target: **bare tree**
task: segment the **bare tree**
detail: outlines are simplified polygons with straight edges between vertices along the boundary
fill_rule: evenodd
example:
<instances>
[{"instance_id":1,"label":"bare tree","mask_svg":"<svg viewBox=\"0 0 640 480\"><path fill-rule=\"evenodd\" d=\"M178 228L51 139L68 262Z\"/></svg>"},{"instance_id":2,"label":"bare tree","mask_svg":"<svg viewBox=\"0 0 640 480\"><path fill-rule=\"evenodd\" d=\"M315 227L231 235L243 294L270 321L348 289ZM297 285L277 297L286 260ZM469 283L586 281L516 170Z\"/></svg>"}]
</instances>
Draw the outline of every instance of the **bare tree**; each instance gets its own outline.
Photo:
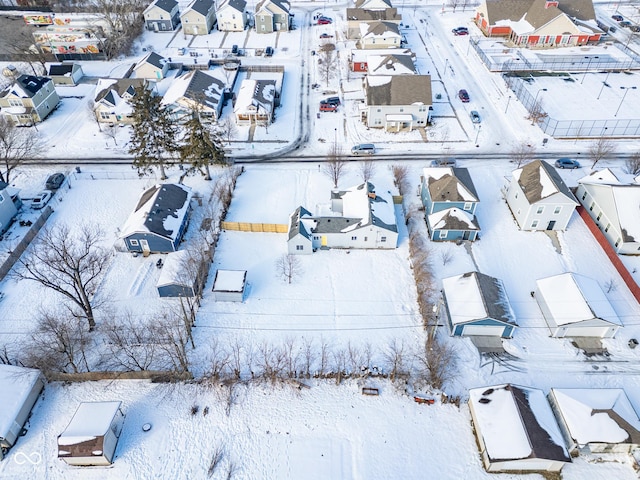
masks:
<instances>
[{"instance_id":1,"label":"bare tree","mask_svg":"<svg viewBox=\"0 0 640 480\"><path fill-rule=\"evenodd\" d=\"M418 364L417 375L417 384L425 382L435 389L442 389L444 385L455 377L457 356L454 349L450 344L440 343L437 341L426 341L420 352L417 353L416 358Z\"/></svg>"},{"instance_id":2,"label":"bare tree","mask_svg":"<svg viewBox=\"0 0 640 480\"><path fill-rule=\"evenodd\" d=\"M327 87L328 87L330 80L336 75L337 59L335 52L335 44L327 43L320 48L318 55L318 69L319 75L324 81Z\"/></svg>"},{"instance_id":3,"label":"bare tree","mask_svg":"<svg viewBox=\"0 0 640 480\"><path fill-rule=\"evenodd\" d=\"M231 141L236 135L238 130L235 122L230 116L226 116L221 122L218 122L218 129L220 133L221 138L222 138L226 141L229 146Z\"/></svg>"},{"instance_id":4,"label":"bare tree","mask_svg":"<svg viewBox=\"0 0 640 480\"><path fill-rule=\"evenodd\" d=\"M383 354L383 357L386 363L389 373L391 381L394 382L400 377L408 373L407 357L410 355L407 348L403 341L397 339L393 339L389 343Z\"/></svg>"},{"instance_id":5,"label":"bare tree","mask_svg":"<svg viewBox=\"0 0 640 480\"><path fill-rule=\"evenodd\" d=\"M391 168L393 174L394 180L394 184L398 189L400 194L403 195L410 191L411 186L409 180L409 168L405 165L393 165Z\"/></svg>"},{"instance_id":6,"label":"bare tree","mask_svg":"<svg viewBox=\"0 0 640 480\"><path fill-rule=\"evenodd\" d=\"M110 138L114 141L114 145L117 146L117 137L119 129L119 127L115 124L111 124L107 125L103 132L106 136Z\"/></svg>"},{"instance_id":7,"label":"bare tree","mask_svg":"<svg viewBox=\"0 0 640 480\"><path fill-rule=\"evenodd\" d=\"M112 320L107 320L100 330L106 336L106 353L104 363L110 368L124 368L131 371L145 371L153 368L160 355L156 341L151 330L134 319L131 312L126 312L123 320L116 322Z\"/></svg>"},{"instance_id":8,"label":"bare tree","mask_svg":"<svg viewBox=\"0 0 640 480\"><path fill-rule=\"evenodd\" d=\"M340 145L334 143L332 146L327 158L327 162L324 163L323 168L323 173L331 179L335 188L337 188L339 181L344 174L347 167L347 163L344 159Z\"/></svg>"},{"instance_id":9,"label":"bare tree","mask_svg":"<svg viewBox=\"0 0 640 480\"><path fill-rule=\"evenodd\" d=\"M163 354L164 367L178 373L185 373L189 372L189 361L187 349L189 341L189 336L180 319L170 312L168 312L162 317L154 322L149 328L157 343L159 351Z\"/></svg>"},{"instance_id":10,"label":"bare tree","mask_svg":"<svg viewBox=\"0 0 640 480\"><path fill-rule=\"evenodd\" d=\"M461 0L448 0L447 2L447 6L451 7L453 12L455 13L456 9L460 3Z\"/></svg>"},{"instance_id":11,"label":"bare tree","mask_svg":"<svg viewBox=\"0 0 640 480\"><path fill-rule=\"evenodd\" d=\"M536 100L529 110L529 115L525 118L531 120L531 125L537 124L544 120L548 115L544 110L542 100Z\"/></svg>"},{"instance_id":12,"label":"bare tree","mask_svg":"<svg viewBox=\"0 0 640 480\"><path fill-rule=\"evenodd\" d=\"M107 27L103 30L98 23L90 29L98 39L107 36L102 48L109 59L112 59L123 53L127 53L136 38L140 36L144 23L142 19L142 13L148 4L145 0L89 0L89 6L95 11L99 12L100 19Z\"/></svg>"},{"instance_id":13,"label":"bare tree","mask_svg":"<svg viewBox=\"0 0 640 480\"><path fill-rule=\"evenodd\" d=\"M211 460L208 469L207 473L208 477L212 477L218 468L225 457L225 450L224 445L217 445L214 449L211 455Z\"/></svg>"},{"instance_id":14,"label":"bare tree","mask_svg":"<svg viewBox=\"0 0 640 480\"><path fill-rule=\"evenodd\" d=\"M524 140L514 145L510 152L511 161L516 164L516 168L520 168L524 164L528 163L534 159L535 153L531 145L531 142L527 140Z\"/></svg>"},{"instance_id":15,"label":"bare tree","mask_svg":"<svg viewBox=\"0 0 640 480\"><path fill-rule=\"evenodd\" d=\"M640 174L640 152L636 152L625 160L625 168L627 172L632 175L636 175Z\"/></svg>"},{"instance_id":16,"label":"bare tree","mask_svg":"<svg viewBox=\"0 0 640 480\"><path fill-rule=\"evenodd\" d=\"M589 146L588 151L589 158L592 162L591 168L593 168L603 159L609 156L614 153L616 148L614 143L611 139L604 137L600 137L596 140Z\"/></svg>"},{"instance_id":17,"label":"bare tree","mask_svg":"<svg viewBox=\"0 0 640 480\"><path fill-rule=\"evenodd\" d=\"M30 129L19 127L15 125L4 116L0 116L0 160L2 164L0 171L0 180L10 184L12 172L27 160L40 156L44 150L44 143L38 133Z\"/></svg>"},{"instance_id":18,"label":"bare tree","mask_svg":"<svg viewBox=\"0 0 640 480\"><path fill-rule=\"evenodd\" d=\"M365 160L359 164L359 171L360 177L364 183L368 183L375 174L375 165L374 161L370 160Z\"/></svg>"},{"instance_id":19,"label":"bare tree","mask_svg":"<svg viewBox=\"0 0 640 480\"><path fill-rule=\"evenodd\" d=\"M293 279L302 273L302 267L300 259L298 256L291 254L284 254L277 259L275 264L277 273L280 276L290 284L292 283Z\"/></svg>"},{"instance_id":20,"label":"bare tree","mask_svg":"<svg viewBox=\"0 0 640 480\"><path fill-rule=\"evenodd\" d=\"M103 270L107 267L110 254L100 243L103 239L102 230L96 225L82 225L76 237L67 225L60 224L51 228L43 230L38 240L19 261L20 267L15 269L13 275L17 280L31 280L64 296L79 308L89 324L89 331L93 330L95 326L93 298Z\"/></svg>"}]
</instances>

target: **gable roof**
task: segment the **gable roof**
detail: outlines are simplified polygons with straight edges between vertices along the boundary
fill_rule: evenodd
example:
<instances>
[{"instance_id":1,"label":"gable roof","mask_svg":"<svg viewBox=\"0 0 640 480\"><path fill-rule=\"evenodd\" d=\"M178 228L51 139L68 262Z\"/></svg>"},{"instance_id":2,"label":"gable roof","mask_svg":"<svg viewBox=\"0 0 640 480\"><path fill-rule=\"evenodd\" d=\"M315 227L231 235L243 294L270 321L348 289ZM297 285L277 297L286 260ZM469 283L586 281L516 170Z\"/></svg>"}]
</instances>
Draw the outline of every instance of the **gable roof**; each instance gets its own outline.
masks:
<instances>
[{"instance_id":1,"label":"gable roof","mask_svg":"<svg viewBox=\"0 0 640 480\"><path fill-rule=\"evenodd\" d=\"M218 12L228 7L238 11L242 13L245 11L247 4L246 0L226 0L220 4L217 10Z\"/></svg>"},{"instance_id":2,"label":"gable roof","mask_svg":"<svg viewBox=\"0 0 640 480\"><path fill-rule=\"evenodd\" d=\"M450 231L481 230L475 216L463 210L453 207L434 213L428 216L428 220L429 224L433 230L452 230Z\"/></svg>"},{"instance_id":3,"label":"gable roof","mask_svg":"<svg viewBox=\"0 0 640 480\"><path fill-rule=\"evenodd\" d=\"M131 97L135 95L135 89L146 84L144 79L128 79L99 79L96 90L98 92L95 97L94 102L97 103L104 103L115 106L121 103L122 99L125 95Z\"/></svg>"},{"instance_id":4,"label":"gable roof","mask_svg":"<svg viewBox=\"0 0 640 480\"><path fill-rule=\"evenodd\" d=\"M59 64L53 64L49 66L48 73L49 76L62 76L70 74L73 72L74 68L77 68L77 64L73 63L63 63Z\"/></svg>"},{"instance_id":5,"label":"gable roof","mask_svg":"<svg viewBox=\"0 0 640 480\"><path fill-rule=\"evenodd\" d=\"M290 11L290 3L285 0L263 0L256 5L255 10L257 12L264 9L272 13L279 13L278 10L284 13L288 14Z\"/></svg>"},{"instance_id":6,"label":"gable roof","mask_svg":"<svg viewBox=\"0 0 640 480\"><path fill-rule=\"evenodd\" d=\"M401 21L402 17L398 12L396 8L388 8L381 10L372 10L360 8L346 8L346 17L348 21Z\"/></svg>"},{"instance_id":7,"label":"gable roof","mask_svg":"<svg viewBox=\"0 0 640 480\"><path fill-rule=\"evenodd\" d=\"M451 321L454 325L467 323L485 319L492 319L505 324L516 325L515 317L510 305L503 282L496 278L477 272L470 272L447 278L442 280L444 296Z\"/></svg>"},{"instance_id":8,"label":"gable roof","mask_svg":"<svg viewBox=\"0 0 640 480\"><path fill-rule=\"evenodd\" d=\"M152 8L156 7L170 14L177 4L179 3L175 0L155 0L145 9L143 13L145 13Z\"/></svg>"},{"instance_id":9,"label":"gable roof","mask_svg":"<svg viewBox=\"0 0 640 480\"><path fill-rule=\"evenodd\" d=\"M476 434L482 437L488 458L493 462L533 459L544 459L568 463L571 461L558 426L544 394L541 390L509 384L471 389L469 394L476 421Z\"/></svg>"},{"instance_id":10,"label":"gable roof","mask_svg":"<svg viewBox=\"0 0 640 480\"><path fill-rule=\"evenodd\" d=\"M551 165L544 161L540 160L535 160L514 171L512 176L519 184L527 199L529 204L533 204L543 199L559 193L577 205L578 203L574 196L555 169Z\"/></svg>"},{"instance_id":11,"label":"gable roof","mask_svg":"<svg viewBox=\"0 0 640 480\"><path fill-rule=\"evenodd\" d=\"M366 4L372 3L374 4L376 3L380 3L384 5L385 7L389 8L393 7L390 0L356 0L355 4L356 8L362 8L363 6L367 6L371 9L371 6Z\"/></svg>"},{"instance_id":12,"label":"gable roof","mask_svg":"<svg viewBox=\"0 0 640 480\"><path fill-rule=\"evenodd\" d=\"M194 285L197 273L197 260L186 250L180 250L168 253L165 258L156 286L157 287L172 285L181 285L191 287Z\"/></svg>"},{"instance_id":13,"label":"gable roof","mask_svg":"<svg viewBox=\"0 0 640 480\"><path fill-rule=\"evenodd\" d=\"M149 232L172 240L176 239L184 217L188 212L192 192L190 188L181 184L158 184L143 192L134 210L123 227L120 236L122 238L137 233Z\"/></svg>"},{"instance_id":14,"label":"gable roof","mask_svg":"<svg viewBox=\"0 0 640 480\"><path fill-rule=\"evenodd\" d=\"M470 175L468 169L464 168L440 167L423 168L423 177L429 193L430 197L433 202L478 202L479 200L476 190Z\"/></svg>"},{"instance_id":15,"label":"gable roof","mask_svg":"<svg viewBox=\"0 0 640 480\"><path fill-rule=\"evenodd\" d=\"M166 65L167 61L164 57L154 52L151 52L144 57L136 64L135 69L137 69L146 63L151 65L157 68L162 69Z\"/></svg>"},{"instance_id":16,"label":"gable roof","mask_svg":"<svg viewBox=\"0 0 640 480\"><path fill-rule=\"evenodd\" d=\"M626 443L640 445L640 420L623 389L613 388L598 389L594 388L584 389L560 389L552 388L549 395L554 399L562 420L566 426L572 439L581 446L591 443L600 443L617 444Z\"/></svg>"},{"instance_id":17,"label":"gable roof","mask_svg":"<svg viewBox=\"0 0 640 480\"><path fill-rule=\"evenodd\" d=\"M2 407L0 410L0 438L7 438L15 431L16 419L18 419L27 399L32 392L41 375L39 370L4 364L0 364L0 384L3 386L0 390L0 404Z\"/></svg>"},{"instance_id":18,"label":"gable roof","mask_svg":"<svg viewBox=\"0 0 640 480\"><path fill-rule=\"evenodd\" d=\"M174 103L183 97L194 102L203 104L213 109L217 109L223 96L225 85L221 79L215 77L213 71L192 70L185 75L174 79L168 90L164 94L162 103L166 105Z\"/></svg>"},{"instance_id":19,"label":"gable roof","mask_svg":"<svg viewBox=\"0 0 640 480\"><path fill-rule=\"evenodd\" d=\"M524 20L533 26L541 26L553 19L562 14L584 21L592 20L596 18L592 0L560 0L557 6L546 6L546 0L485 0L487 15L487 20L491 26L503 20L510 20L514 22L518 22Z\"/></svg>"},{"instance_id":20,"label":"gable roof","mask_svg":"<svg viewBox=\"0 0 640 480\"><path fill-rule=\"evenodd\" d=\"M387 105L400 106L417 104L432 105L432 100L431 79L430 75L404 75L390 76L378 75L378 76L365 76L365 90L366 102L367 106Z\"/></svg>"},{"instance_id":21,"label":"gable roof","mask_svg":"<svg viewBox=\"0 0 640 480\"><path fill-rule=\"evenodd\" d=\"M383 36L390 36L384 34L392 34L392 36L400 36L399 32L399 28L398 24L392 22L382 21L373 21L375 22L364 23L360 24L361 34L362 38L368 37Z\"/></svg>"},{"instance_id":22,"label":"gable roof","mask_svg":"<svg viewBox=\"0 0 640 480\"><path fill-rule=\"evenodd\" d=\"M49 78L22 74L17 78L13 84L3 91L0 95L2 97L12 94L20 98L32 98L48 83L53 81Z\"/></svg>"},{"instance_id":23,"label":"gable roof","mask_svg":"<svg viewBox=\"0 0 640 480\"><path fill-rule=\"evenodd\" d=\"M303 222L303 218L312 216L310 212L300 205L291 215L290 218L289 234L288 239L289 240L299 234L303 236L308 239L310 239L310 228L307 228Z\"/></svg>"},{"instance_id":24,"label":"gable roof","mask_svg":"<svg viewBox=\"0 0 640 480\"><path fill-rule=\"evenodd\" d=\"M194 0L187 8L183 14L187 12L188 10L192 10L206 17L209 12L213 9L215 5L213 0Z\"/></svg>"},{"instance_id":25,"label":"gable roof","mask_svg":"<svg viewBox=\"0 0 640 480\"><path fill-rule=\"evenodd\" d=\"M107 433L115 416L116 416L121 405L121 401L107 401L103 402L81 402L68 425L58 438L58 445L73 445L87 441L87 437L101 437Z\"/></svg>"},{"instance_id":26,"label":"gable roof","mask_svg":"<svg viewBox=\"0 0 640 480\"><path fill-rule=\"evenodd\" d=\"M416 68L410 55L392 55L371 55L367 57L367 71L368 75L390 75L413 74L417 73Z\"/></svg>"},{"instance_id":27,"label":"gable roof","mask_svg":"<svg viewBox=\"0 0 640 480\"><path fill-rule=\"evenodd\" d=\"M247 107L254 106L257 110L261 108L271 117L273 109L276 90L276 81L267 79L245 79L242 82L235 101L234 112L244 111Z\"/></svg>"}]
</instances>

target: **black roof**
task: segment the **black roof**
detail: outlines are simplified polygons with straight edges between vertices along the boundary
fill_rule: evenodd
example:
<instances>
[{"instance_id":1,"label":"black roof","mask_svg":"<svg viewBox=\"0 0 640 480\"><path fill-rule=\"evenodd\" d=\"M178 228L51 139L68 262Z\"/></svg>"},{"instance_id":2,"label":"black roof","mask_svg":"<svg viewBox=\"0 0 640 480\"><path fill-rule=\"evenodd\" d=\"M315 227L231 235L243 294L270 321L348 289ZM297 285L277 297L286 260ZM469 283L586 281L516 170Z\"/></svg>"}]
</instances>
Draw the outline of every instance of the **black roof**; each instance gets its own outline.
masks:
<instances>
[{"instance_id":1,"label":"black roof","mask_svg":"<svg viewBox=\"0 0 640 480\"><path fill-rule=\"evenodd\" d=\"M174 231L169 231L164 228L164 220L171 216L177 217L177 212L183 208L188 199L188 194L184 189L177 185L173 184L163 184L154 186L143 193L135 210L136 211L143 207L156 196L153 205L150 209L144 221L144 224L150 232L166 237L171 237Z\"/></svg>"},{"instance_id":2,"label":"black roof","mask_svg":"<svg viewBox=\"0 0 640 480\"><path fill-rule=\"evenodd\" d=\"M72 73L74 64L64 63L62 64L56 64L50 65L48 75L56 75L60 76Z\"/></svg>"},{"instance_id":3,"label":"black roof","mask_svg":"<svg viewBox=\"0 0 640 480\"><path fill-rule=\"evenodd\" d=\"M156 0L154 3L155 6L169 13L173 10L173 8L179 3L175 0Z\"/></svg>"},{"instance_id":4,"label":"black roof","mask_svg":"<svg viewBox=\"0 0 640 480\"><path fill-rule=\"evenodd\" d=\"M204 16L206 16L209 11L213 8L214 4L212 0L197 0L189 7L195 11L203 15Z\"/></svg>"}]
</instances>

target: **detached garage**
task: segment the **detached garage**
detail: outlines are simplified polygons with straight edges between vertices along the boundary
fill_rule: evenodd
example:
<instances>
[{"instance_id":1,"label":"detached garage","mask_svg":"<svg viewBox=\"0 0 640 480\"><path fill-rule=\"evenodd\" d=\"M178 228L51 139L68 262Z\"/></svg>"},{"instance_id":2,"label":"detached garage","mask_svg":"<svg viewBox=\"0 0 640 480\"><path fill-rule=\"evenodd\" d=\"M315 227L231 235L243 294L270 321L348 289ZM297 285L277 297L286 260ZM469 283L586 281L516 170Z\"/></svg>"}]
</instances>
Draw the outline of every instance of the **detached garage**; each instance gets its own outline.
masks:
<instances>
[{"instance_id":1,"label":"detached garage","mask_svg":"<svg viewBox=\"0 0 640 480\"><path fill-rule=\"evenodd\" d=\"M511 338L516 325L515 318L512 310L502 281L493 277L477 272L470 272L463 274L443 279L443 297L444 307L442 311L452 336L485 336Z\"/></svg>"},{"instance_id":2,"label":"detached garage","mask_svg":"<svg viewBox=\"0 0 640 480\"><path fill-rule=\"evenodd\" d=\"M214 301L219 301L242 302L244 298L246 283L247 271L227 270L217 270L215 278L213 288Z\"/></svg>"},{"instance_id":3,"label":"detached garage","mask_svg":"<svg viewBox=\"0 0 640 480\"><path fill-rule=\"evenodd\" d=\"M586 337L613 338L622 324L615 311L597 281L581 275L570 273L565 273L536 281L535 297L553 337Z\"/></svg>"}]
</instances>

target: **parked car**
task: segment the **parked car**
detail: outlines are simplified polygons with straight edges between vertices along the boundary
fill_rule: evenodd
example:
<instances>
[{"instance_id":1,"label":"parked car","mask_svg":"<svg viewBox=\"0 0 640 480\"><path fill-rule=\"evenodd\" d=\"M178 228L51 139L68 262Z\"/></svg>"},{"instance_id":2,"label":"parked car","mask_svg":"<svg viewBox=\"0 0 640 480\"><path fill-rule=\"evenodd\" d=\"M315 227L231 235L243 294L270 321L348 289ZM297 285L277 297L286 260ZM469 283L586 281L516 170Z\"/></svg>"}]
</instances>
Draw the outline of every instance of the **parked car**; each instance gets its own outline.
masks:
<instances>
[{"instance_id":1,"label":"parked car","mask_svg":"<svg viewBox=\"0 0 640 480\"><path fill-rule=\"evenodd\" d=\"M232 46L231 53L235 55L238 54L238 45L235 44Z\"/></svg>"},{"instance_id":2,"label":"parked car","mask_svg":"<svg viewBox=\"0 0 640 480\"><path fill-rule=\"evenodd\" d=\"M432 160L430 164L431 167L450 167L455 168L457 163L456 159L451 157L447 157L449 158L443 158Z\"/></svg>"},{"instance_id":3,"label":"parked car","mask_svg":"<svg viewBox=\"0 0 640 480\"><path fill-rule=\"evenodd\" d=\"M622 27L626 27L628 28L632 26L633 25L632 22L628 21L621 21L623 22L619 22L619 26Z\"/></svg>"},{"instance_id":4,"label":"parked car","mask_svg":"<svg viewBox=\"0 0 640 480\"><path fill-rule=\"evenodd\" d=\"M636 33L640 32L640 26L636 25L633 25L628 28L633 32Z\"/></svg>"},{"instance_id":5,"label":"parked car","mask_svg":"<svg viewBox=\"0 0 640 480\"><path fill-rule=\"evenodd\" d=\"M41 209L48 203L52 196L52 192L48 190L44 190L39 193L32 199L31 204L31 209Z\"/></svg>"},{"instance_id":6,"label":"parked car","mask_svg":"<svg viewBox=\"0 0 640 480\"><path fill-rule=\"evenodd\" d=\"M623 16L618 14L616 14L611 16L612 19L619 22L624 20Z\"/></svg>"},{"instance_id":7,"label":"parked car","mask_svg":"<svg viewBox=\"0 0 640 480\"><path fill-rule=\"evenodd\" d=\"M338 106L333 104L328 103L324 101L320 102L319 110L322 112L335 112L338 110Z\"/></svg>"},{"instance_id":8,"label":"parked car","mask_svg":"<svg viewBox=\"0 0 640 480\"><path fill-rule=\"evenodd\" d=\"M565 157L556 160L555 165L556 168L565 169L575 169L580 168L580 166L579 162L573 159Z\"/></svg>"},{"instance_id":9,"label":"parked car","mask_svg":"<svg viewBox=\"0 0 640 480\"><path fill-rule=\"evenodd\" d=\"M339 97L329 97L322 101L325 103L326 103L338 106L341 105L341 101L340 101Z\"/></svg>"},{"instance_id":10,"label":"parked car","mask_svg":"<svg viewBox=\"0 0 640 480\"><path fill-rule=\"evenodd\" d=\"M45 186L46 190L58 190L63 183L65 179L65 175L59 172L49 176L46 181Z\"/></svg>"},{"instance_id":11,"label":"parked car","mask_svg":"<svg viewBox=\"0 0 640 480\"><path fill-rule=\"evenodd\" d=\"M472 123L477 123L475 124L481 123L481 118L478 112L474 110L470 112L470 116Z\"/></svg>"},{"instance_id":12,"label":"parked car","mask_svg":"<svg viewBox=\"0 0 640 480\"><path fill-rule=\"evenodd\" d=\"M455 34L453 35L459 36L468 35L469 33L467 27L458 27L456 28L455 28L451 31Z\"/></svg>"},{"instance_id":13,"label":"parked car","mask_svg":"<svg viewBox=\"0 0 640 480\"><path fill-rule=\"evenodd\" d=\"M615 33L617 30L618 29L614 26L610 27L609 26L608 32L611 33Z\"/></svg>"},{"instance_id":14,"label":"parked car","mask_svg":"<svg viewBox=\"0 0 640 480\"><path fill-rule=\"evenodd\" d=\"M317 23L319 25L327 25L332 24L332 18L322 16L318 18Z\"/></svg>"},{"instance_id":15,"label":"parked car","mask_svg":"<svg viewBox=\"0 0 640 480\"><path fill-rule=\"evenodd\" d=\"M267 46L264 53L265 57L269 57L273 56L274 52L274 51L273 47L269 46Z\"/></svg>"},{"instance_id":16,"label":"parked car","mask_svg":"<svg viewBox=\"0 0 640 480\"><path fill-rule=\"evenodd\" d=\"M327 33L323 33L320 35L320 39L332 39L333 37L333 35Z\"/></svg>"},{"instance_id":17,"label":"parked car","mask_svg":"<svg viewBox=\"0 0 640 480\"><path fill-rule=\"evenodd\" d=\"M352 155L357 155L355 156L364 155L373 155L376 151L374 144L360 144L352 147L351 152Z\"/></svg>"},{"instance_id":18,"label":"parked car","mask_svg":"<svg viewBox=\"0 0 640 480\"><path fill-rule=\"evenodd\" d=\"M470 100L470 98L467 91L465 89L461 89L460 91L459 89L458 95L459 99L464 103L468 103Z\"/></svg>"}]
</instances>

